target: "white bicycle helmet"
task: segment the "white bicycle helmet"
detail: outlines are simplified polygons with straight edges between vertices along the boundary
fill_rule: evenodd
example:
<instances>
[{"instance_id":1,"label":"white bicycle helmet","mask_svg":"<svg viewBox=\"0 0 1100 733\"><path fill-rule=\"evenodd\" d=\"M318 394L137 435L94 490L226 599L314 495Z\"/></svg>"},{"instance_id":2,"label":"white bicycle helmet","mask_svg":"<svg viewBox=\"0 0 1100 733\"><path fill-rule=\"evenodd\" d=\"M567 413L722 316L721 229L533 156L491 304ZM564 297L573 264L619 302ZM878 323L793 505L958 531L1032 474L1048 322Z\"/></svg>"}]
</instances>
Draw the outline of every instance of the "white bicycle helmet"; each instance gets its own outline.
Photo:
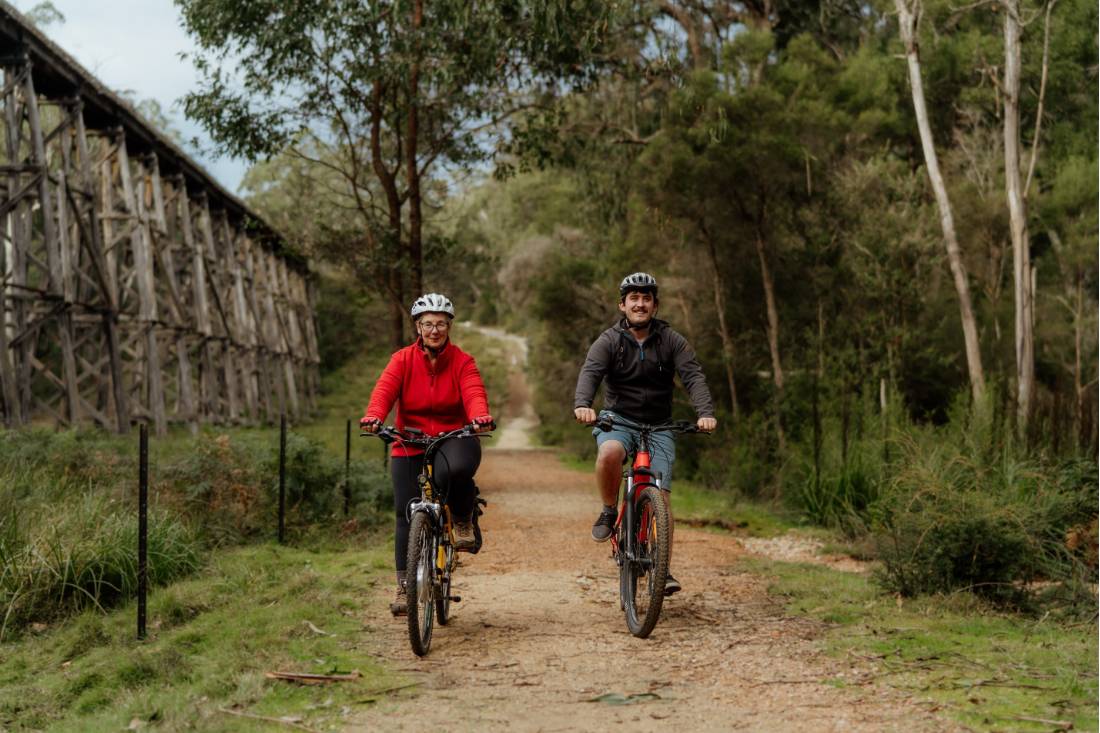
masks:
<instances>
[{"instance_id":1,"label":"white bicycle helmet","mask_svg":"<svg viewBox=\"0 0 1100 733\"><path fill-rule=\"evenodd\" d=\"M426 293L415 300L411 308L411 317L415 319L422 313L433 312L445 313L454 319L455 313L452 302L445 295L438 293Z\"/></svg>"},{"instance_id":2,"label":"white bicycle helmet","mask_svg":"<svg viewBox=\"0 0 1100 733\"><path fill-rule=\"evenodd\" d=\"M656 297L658 290L657 280L647 273L643 272L635 272L625 277L620 284L619 288L621 296L625 296L629 291L637 291L650 292Z\"/></svg>"}]
</instances>

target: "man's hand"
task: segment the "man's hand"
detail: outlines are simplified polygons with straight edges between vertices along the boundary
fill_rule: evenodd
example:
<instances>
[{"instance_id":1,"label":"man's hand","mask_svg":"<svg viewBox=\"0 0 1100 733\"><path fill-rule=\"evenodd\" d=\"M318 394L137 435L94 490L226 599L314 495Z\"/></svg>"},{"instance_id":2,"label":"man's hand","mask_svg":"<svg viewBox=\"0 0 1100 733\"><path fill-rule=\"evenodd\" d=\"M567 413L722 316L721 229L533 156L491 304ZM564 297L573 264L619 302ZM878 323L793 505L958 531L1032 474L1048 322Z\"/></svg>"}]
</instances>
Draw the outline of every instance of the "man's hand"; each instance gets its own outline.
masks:
<instances>
[{"instance_id":1,"label":"man's hand","mask_svg":"<svg viewBox=\"0 0 1100 733\"><path fill-rule=\"evenodd\" d=\"M707 433L713 432L717 426L717 420L713 417L700 417L697 421L697 427L699 431Z\"/></svg>"},{"instance_id":2,"label":"man's hand","mask_svg":"<svg viewBox=\"0 0 1100 733\"><path fill-rule=\"evenodd\" d=\"M365 416L359 421L360 429L372 433L377 433L381 426L382 422L376 418Z\"/></svg>"},{"instance_id":3,"label":"man's hand","mask_svg":"<svg viewBox=\"0 0 1100 733\"><path fill-rule=\"evenodd\" d=\"M476 432L486 432L492 430L495 426L493 418L489 415L486 415L473 418L472 422L476 424Z\"/></svg>"},{"instance_id":4,"label":"man's hand","mask_svg":"<svg viewBox=\"0 0 1100 733\"><path fill-rule=\"evenodd\" d=\"M574 414L577 422L588 425L594 424L597 420L597 412L591 408L579 407L574 409Z\"/></svg>"}]
</instances>

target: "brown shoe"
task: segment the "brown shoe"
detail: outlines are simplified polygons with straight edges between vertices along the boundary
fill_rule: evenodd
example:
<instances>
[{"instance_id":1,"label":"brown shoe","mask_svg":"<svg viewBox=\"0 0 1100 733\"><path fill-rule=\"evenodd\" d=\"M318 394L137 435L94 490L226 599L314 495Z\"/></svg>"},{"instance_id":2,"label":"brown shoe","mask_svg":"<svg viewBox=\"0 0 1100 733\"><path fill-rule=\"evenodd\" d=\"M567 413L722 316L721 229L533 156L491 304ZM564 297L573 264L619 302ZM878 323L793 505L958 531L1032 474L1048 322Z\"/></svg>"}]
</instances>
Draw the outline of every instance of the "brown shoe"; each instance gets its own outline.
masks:
<instances>
[{"instance_id":1,"label":"brown shoe","mask_svg":"<svg viewBox=\"0 0 1100 733\"><path fill-rule=\"evenodd\" d=\"M398 585L394 602L390 603L390 608L391 612L394 617L407 616L407 593L404 583Z\"/></svg>"},{"instance_id":2,"label":"brown shoe","mask_svg":"<svg viewBox=\"0 0 1100 733\"><path fill-rule=\"evenodd\" d=\"M467 551L473 548L476 544L476 538L473 523L469 522L456 521L454 525L455 545L455 549L461 551Z\"/></svg>"}]
</instances>

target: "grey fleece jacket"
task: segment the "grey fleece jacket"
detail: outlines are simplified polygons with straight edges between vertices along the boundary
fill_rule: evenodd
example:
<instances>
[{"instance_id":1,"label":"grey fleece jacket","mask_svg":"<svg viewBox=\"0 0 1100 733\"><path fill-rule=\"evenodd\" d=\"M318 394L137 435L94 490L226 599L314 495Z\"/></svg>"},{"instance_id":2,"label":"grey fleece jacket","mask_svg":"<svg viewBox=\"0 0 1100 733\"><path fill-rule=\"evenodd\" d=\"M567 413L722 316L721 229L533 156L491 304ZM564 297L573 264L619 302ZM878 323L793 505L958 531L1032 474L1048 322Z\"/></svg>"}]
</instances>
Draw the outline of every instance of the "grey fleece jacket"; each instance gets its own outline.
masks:
<instances>
[{"instance_id":1,"label":"grey fleece jacket","mask_svg":"<svg viewBox=\"0 0 1100 733\"><path fill-rule=\"evenodd\" d=\"M624 318L619 323L603 332L592 344L578 378L575 394L574 407L591 407L601 380L606 380L604 408L638 422L654 424L670 420L675 375L679 375L699 417L712 417L714 413L713 401L695 354L685 338L662 320L653 319L648 338L640 344L628 329Z\"/></svg>"}]
</instances>

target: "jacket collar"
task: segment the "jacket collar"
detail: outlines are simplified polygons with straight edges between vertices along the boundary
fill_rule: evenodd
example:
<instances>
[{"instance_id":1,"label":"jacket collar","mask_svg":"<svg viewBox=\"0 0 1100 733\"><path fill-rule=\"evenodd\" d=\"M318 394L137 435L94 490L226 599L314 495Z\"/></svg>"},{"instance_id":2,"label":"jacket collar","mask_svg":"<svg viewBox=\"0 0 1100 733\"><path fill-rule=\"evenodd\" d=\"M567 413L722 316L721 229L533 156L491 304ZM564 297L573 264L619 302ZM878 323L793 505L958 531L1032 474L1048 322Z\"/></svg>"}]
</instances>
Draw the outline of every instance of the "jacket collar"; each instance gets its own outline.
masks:
<instances>
[{"instance_id":1,"label":"jacket collar","mask_svg":"<svg viewBox=\"0 0 1100 733\"><path fill-rule=\"evenodd\" d=\"M447 360L454 349L449 337L443 347L439 352L436 358L436 362L437 366L441 366ZM413 345L418 353L425 359L429 358L426 348L424 345L422 337L418 336Z\"/></svg>"},{"instance_id":2,"label":"jacket collar","mask_svg":"<svg viewBox=\"0 0 1100 733\"><path fill-rule=\"evenodd\" d=\"M652 318L649 330L649 337L653 337L666 327L669 326L667 322L657 318ZM633 338L633 334L627 326L627 322L625 317L620 317L614 328L615 328L620 335L625 335Z\"/></svg>"}]
</instances>

